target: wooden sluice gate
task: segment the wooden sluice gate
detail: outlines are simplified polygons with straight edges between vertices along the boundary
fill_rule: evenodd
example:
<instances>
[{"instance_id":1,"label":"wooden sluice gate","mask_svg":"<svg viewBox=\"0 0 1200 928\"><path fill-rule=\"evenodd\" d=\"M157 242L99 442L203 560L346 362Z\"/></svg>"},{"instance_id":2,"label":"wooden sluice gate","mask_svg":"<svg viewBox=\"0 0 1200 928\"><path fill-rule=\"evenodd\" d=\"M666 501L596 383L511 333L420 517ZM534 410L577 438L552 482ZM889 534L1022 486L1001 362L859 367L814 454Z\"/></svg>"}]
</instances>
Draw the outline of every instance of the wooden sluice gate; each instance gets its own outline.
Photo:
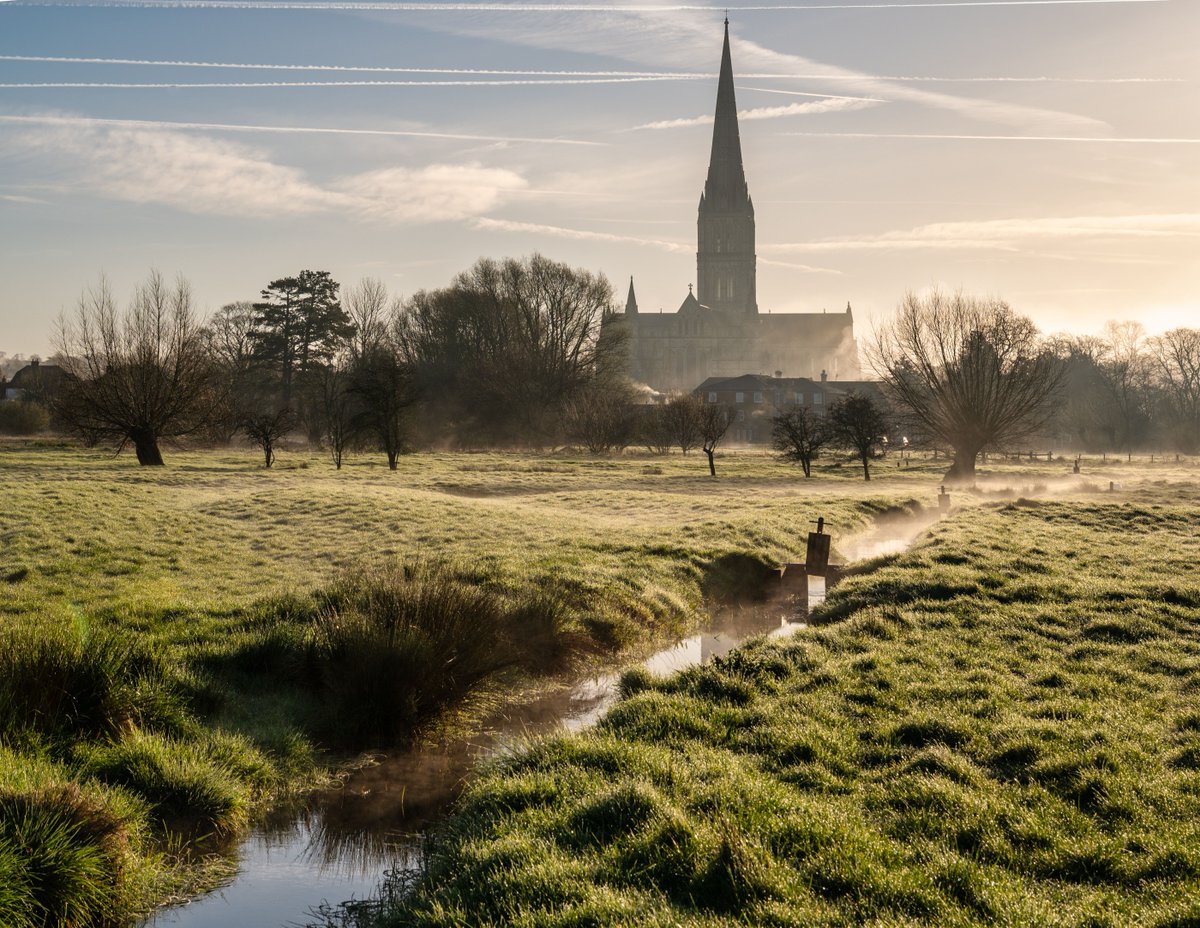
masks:
<instances>
[{"instance_id":1,"label":"wooden sluice gate","mask_svg":"<svg viewBox=\"0 0 1200 928\"><path fill-rule=\"evenodd\" d=\"M802 563L788 563L779 568L781 584L784 593L799 599L801 607L807 612L809 596L809 577L818 576L824 578L826 591L832 589L844 576L844 566L829 564L831 541L831 535L825 532L826 523L822 516L815 521L816 531L809 532L806 550L806 561Z\"/></svg>"}]
</instances>

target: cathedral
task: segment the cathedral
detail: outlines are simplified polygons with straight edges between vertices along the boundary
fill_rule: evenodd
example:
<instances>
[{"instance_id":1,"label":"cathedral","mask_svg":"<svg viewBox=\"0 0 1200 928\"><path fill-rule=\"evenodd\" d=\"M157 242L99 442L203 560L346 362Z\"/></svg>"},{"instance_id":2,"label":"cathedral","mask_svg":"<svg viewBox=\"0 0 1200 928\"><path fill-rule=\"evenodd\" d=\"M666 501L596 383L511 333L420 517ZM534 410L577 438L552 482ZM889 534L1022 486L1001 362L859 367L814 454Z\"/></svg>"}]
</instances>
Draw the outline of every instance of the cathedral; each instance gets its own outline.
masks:
<instances>
[{"instance_id":1,"label":"cathedral","mask_svg":"<svg viewBox=\"0 0 1200 928\"><path fill-rule=\"evenodd\" d=\"M756 296L755 218L742 161L728 29L726 19L710 160L706 182L699 203L696 283L675 313L640 313L632 278L624 313L609 318L626 326L629 335L631 379L661 392L691 391L708 378L775 372L776 377L817 377L824 371L834 380L857 381L860 373L851 309L833 313L760 313Z\"/></svg>"}]
</instances>

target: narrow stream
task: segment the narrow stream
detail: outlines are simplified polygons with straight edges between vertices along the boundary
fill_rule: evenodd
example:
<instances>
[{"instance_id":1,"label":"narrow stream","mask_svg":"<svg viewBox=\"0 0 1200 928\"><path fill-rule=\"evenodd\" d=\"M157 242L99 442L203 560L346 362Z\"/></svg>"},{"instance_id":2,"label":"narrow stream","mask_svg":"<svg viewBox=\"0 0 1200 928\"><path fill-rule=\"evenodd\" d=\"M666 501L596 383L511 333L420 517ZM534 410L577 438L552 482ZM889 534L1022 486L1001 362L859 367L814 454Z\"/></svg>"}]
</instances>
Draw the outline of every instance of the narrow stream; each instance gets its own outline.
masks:
<instances>
[{"instance_id":1,"label":"narrow stream","mask_svg":"<svg viewBox=\"0 0 1200 928\"><path fill-rule=\"evenodd\" d=\"M231 883L182 905L161 910L146 920L142 928L226 928L229 924L266 927L303 925L318 905L370 897L386 870L415 865L415 835L441 818L459 794L477 760L520 744L527 737L556 730L578 731L594 724L615 701L619 672L584 678L531 702L514 706L492 719L485 734L440 748L381 758L378 763L355 772L338 788L320 791L295 806L276 809L243 840L236 851L238 870ZM663 676L726 654L744 640L757 635L784 636L804 627L808 615L804 599L781 594L765 603L715 610L705 631L680 640L645 659L641 666ZM839 551L847 562L902 551L929 522L878 525L875 530L838 542ZM808 606L824 600L824 580L810 577Z\"/></svg>"}]
</instances>

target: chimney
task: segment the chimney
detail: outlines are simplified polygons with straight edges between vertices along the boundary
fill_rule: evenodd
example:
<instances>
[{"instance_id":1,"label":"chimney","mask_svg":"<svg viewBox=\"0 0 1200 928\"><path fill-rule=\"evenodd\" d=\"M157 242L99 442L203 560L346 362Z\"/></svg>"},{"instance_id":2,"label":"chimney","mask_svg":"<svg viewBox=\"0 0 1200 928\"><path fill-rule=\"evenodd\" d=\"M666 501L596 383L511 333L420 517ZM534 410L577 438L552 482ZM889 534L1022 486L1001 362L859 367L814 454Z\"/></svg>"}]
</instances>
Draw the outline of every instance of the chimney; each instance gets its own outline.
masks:
<instances>
[{"instance_id":1,"label":"chimney","mask_svg":"<svg viewBox=\"0 0 1200 928\"><path fill-rule=\"evenodd\" d=\"M828 378L827 371L823 369L821 372L821 382L823 383L827 382Z\"/></svg>"},{"instance_id":2,"label":"chimney","mask_svg":"<svg viewBox=\"0 0 1200 928\"><path fill-rule=\"evenodd\" d=\"M40 358L36 357L30 358L30 367L34 369L38 369L40 362Z\"/></svg>"},{"instance_id":3,"label":"chimney","mask_svg":"<svg viewBox=\"0 0 1200 928\"><path fill-rule=\"evenodd\" d=\"M783 375L783 373L781 370L777 370L773 373L776 379L781 379Z\"/></svg>"}]
</instances>

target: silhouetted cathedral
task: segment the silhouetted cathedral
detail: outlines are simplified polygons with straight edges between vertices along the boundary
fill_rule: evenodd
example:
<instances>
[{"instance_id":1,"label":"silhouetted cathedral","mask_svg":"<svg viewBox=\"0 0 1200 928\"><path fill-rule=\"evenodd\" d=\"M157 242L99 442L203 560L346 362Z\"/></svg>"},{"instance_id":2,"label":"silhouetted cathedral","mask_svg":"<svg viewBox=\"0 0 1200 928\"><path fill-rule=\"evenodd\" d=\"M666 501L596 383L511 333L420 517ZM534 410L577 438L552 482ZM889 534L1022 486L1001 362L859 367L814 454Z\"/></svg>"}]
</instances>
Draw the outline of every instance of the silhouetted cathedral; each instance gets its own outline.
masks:
<instances>
[{"instance_id":1,"label":"silhouetted cathedral","mask_svg":"<svg viewBox=\"0 0 1200 928\"><path fill-rule=\"evenodd\" d=\"M709 168L698 211L697 282L675 313L639 313L632 277L624 314L611 317L627 325L630 341L630 376L660 391L691 391L708 377L780 372L789 377L815 377L825 370L836 380L857 380L860 375L851 309L831 314L759 314L756 294L755 218L742 161L728 29L726 19Z\"/></svg>"}]
</instances>

